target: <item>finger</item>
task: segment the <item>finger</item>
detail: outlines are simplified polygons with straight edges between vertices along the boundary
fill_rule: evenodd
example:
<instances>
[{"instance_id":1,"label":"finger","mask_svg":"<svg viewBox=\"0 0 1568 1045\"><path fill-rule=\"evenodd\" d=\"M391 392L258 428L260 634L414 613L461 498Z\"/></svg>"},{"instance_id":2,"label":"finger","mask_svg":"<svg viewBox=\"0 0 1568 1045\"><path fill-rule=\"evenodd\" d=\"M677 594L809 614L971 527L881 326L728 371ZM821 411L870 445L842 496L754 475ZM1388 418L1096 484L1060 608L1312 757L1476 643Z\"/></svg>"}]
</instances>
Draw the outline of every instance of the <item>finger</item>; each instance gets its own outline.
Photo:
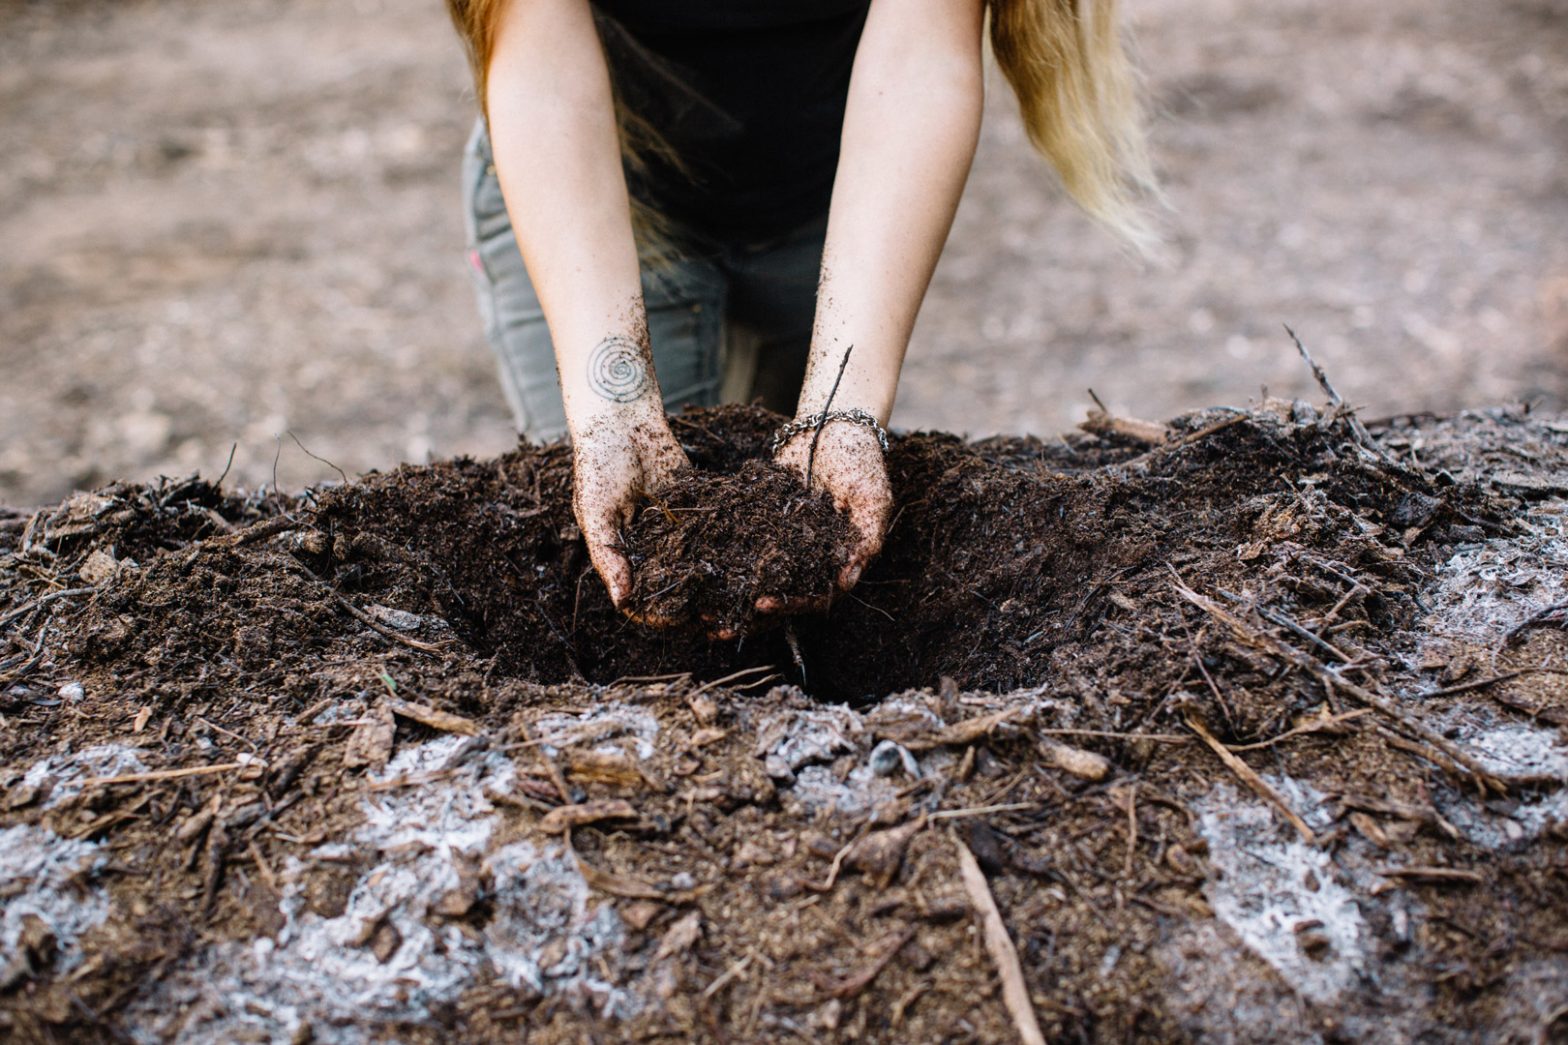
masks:
<instances>
[{"instance_id":1,"label":"finger","mask_svg":"<svg viewBox=\"0 0 1568 1045\"><path fill-rule=\"evenodd\" d=\"M719 623L718 618L712 614L705 613L700 615L700 620L706 628L707 637L711 640L720 641L727 641L737 637L738 633L733 625Z\"/></svg>"},{"instance_id":2,"label":"finger","mask_svg":"<svg viewBox=\"0 0 1568 1045\"><path fill-rule=\"evenodd\" d=\"M658 630L669 630L674 628L680 623L678 619L651 611L643 610L634 610L622 607L624 614L633 621L641 625Z\"/></svg>"},{"instance_id":3,"label":"finger","mask_svg":"<svg viewBox=\"0 0 1568 1045\"><path fill-rule=\"evenodd\" d=\"M618 535L612 519L601 515L584 520L584 536L592 562L606 586L613 603L618 607L630 596L632 588L632 574L630 563L618 547Z\"/></svg>"},{"instance_id":4,"label":"finger","mask_svg":"<svg viewBox=\"0 0 1568 1045\"><path fill-rule=\"evenodd\" d=\"M840 572L839 581L841 590L849 590L857 583L863 570L881 550L886 529L888 513L884 502L879 499L855 499L847 507L849 519L859 538L851 549L848 561Z\"/></svg>"},{"instance_id":5,"label":"finger","mask_svg":"<svg viewBox=\"0 0 1568 1045\"><path fill-rule=\"evenodd\" d=\"M832 593L824 595L788 598L773 596L761 596L754 604L758 613L764 615L796 615L825 612L831 606Z\"/></svg>"}]
</instances>

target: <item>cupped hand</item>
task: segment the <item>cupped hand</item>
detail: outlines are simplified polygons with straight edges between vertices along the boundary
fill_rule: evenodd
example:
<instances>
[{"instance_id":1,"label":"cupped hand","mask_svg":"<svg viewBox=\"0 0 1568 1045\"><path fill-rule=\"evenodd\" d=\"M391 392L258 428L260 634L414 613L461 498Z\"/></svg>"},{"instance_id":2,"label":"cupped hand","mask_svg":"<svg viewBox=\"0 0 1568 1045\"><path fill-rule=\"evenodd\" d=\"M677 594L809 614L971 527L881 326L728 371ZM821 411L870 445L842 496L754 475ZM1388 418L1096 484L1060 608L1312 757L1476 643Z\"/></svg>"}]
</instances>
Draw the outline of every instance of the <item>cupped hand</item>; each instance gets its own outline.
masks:
<instances>
[{"instance_id":1,"label":"cupped hand","mask_svg":"<svg viewBox=\"0 0 1568 1045\"><path fill-rule=\"evenodd\" d=\"M811 488L828 491L837 509L845 514L856 533L856 541L836 580L839 592L848 592L858 581L863 570L880 551L890 521L893 498L883 453L876 433L868 427L842 422L831 422L821 429L813 463L811 459L812 431L797 434L776 452L775 461L806 481L809 469ZM787 612L825 608L832 595L813 599L790 601L765 595L756 602L760 613Z\"/></svg>"},{"instance_id":2,"label":"cupped hand","mask_svg":"<svg viewBox=\"0 0 1568 1045\"><path fill-rule=\"evenodd\" d=\"M629 525L640 500L671 479L679 470L690 467L686 454L675 439L661 410L656 414L637 416L606 415L591 424L573 439L573 508L593 563L616 606L624 610L633 585L631 566L622 548L621 529ZM668 622L643 620L654 625Z\"/></svg>"}]
</instances>

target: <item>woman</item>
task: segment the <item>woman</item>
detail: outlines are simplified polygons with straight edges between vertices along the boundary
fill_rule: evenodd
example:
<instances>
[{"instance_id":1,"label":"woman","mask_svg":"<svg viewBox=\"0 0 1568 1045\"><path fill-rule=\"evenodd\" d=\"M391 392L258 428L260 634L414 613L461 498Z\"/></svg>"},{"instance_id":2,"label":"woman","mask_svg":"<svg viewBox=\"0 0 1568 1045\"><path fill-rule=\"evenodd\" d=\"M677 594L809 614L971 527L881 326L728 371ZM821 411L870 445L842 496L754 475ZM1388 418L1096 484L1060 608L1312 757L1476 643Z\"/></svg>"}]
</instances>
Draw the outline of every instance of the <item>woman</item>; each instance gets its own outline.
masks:
<instances>
[{"instance_id":1,"label":"woman","mask_svg":"<svg viewBox=\"0 0 1568 1045\"><path fill-rule=\"evenodd\" d=\"M780 431L775 458L806 480L808 447L819 429L811 478L847 513L859 540L838 582L847 591L880 548L891 515L884 432L915 318L949 229L976 146L983 100L981 39L988 5L995 57L1017 94L1029 135L1085 209L1136 240L1142 234L1127 189L1149 183L1128 70L1117 40L1112 0L895 0L448 0L469 53L483 113L466 164L472 256L490 337L520 429L535 438L569 433L574 451L574 507L593 561L617 606L630 594L632 577L618 537L639 500L688 463L666 420L666 407L754 397L797 419Z\"/></svg>"}]
</instances>

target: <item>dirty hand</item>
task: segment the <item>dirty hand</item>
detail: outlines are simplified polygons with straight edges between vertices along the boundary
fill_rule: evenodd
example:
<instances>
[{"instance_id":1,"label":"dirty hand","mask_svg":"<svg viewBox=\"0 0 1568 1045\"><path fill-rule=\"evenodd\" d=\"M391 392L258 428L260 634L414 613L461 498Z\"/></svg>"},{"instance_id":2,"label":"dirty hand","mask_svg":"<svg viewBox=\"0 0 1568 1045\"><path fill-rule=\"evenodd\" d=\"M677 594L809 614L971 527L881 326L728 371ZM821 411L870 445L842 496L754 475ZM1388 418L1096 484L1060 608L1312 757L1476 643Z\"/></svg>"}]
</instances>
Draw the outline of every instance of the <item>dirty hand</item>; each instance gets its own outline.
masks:
<instances>
[{"instance_id":1,"label":"dirty hand","mask_svg":"<svg viewBox=\"0 0 1568 1045\"><path fill-rule=\"evenodd\" d=\"M882 450L875 432L860 425L832 421L821 429L813 465L809 464L813 432L799 433L778 450L776 463L794 472L804 483L810 466L812 488L827 490L838 509L846 514L858 538L837 580L840 591L848 591L857 583L864 568L881 549L891 516L892 494ZM762 613L796 609L766 596L756 604Z\"/></svg>"},{"instance_id":2,"label":"dirty hand","mask_svg":"<svg viewBox=\"0 0 1568 1045\"><path fill-rule=\"evenodd\" d=\"M635 416L603 415L573 439L573 508L593 562L615 605L620 608L632 591L632 571L621 545L620 530L631 522L638 500L669 480L678 470L690 467L686 454L673 436L661 407Z\"/></svg>"}]
</instances>

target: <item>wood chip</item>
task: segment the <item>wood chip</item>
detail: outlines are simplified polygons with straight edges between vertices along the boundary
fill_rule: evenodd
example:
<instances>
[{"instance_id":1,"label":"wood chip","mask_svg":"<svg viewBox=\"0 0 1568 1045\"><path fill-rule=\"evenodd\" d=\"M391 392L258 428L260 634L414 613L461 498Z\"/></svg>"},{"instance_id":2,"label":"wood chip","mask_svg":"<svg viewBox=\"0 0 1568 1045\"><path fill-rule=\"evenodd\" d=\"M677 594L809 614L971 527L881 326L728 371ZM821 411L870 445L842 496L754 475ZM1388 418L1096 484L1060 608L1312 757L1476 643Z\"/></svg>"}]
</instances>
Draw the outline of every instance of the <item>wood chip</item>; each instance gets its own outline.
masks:
<instances>
[{"instance_id":1,"label":"wood chip","mask_svg":"<svg viewBox=\"0 0 1568 1045\"><path fill-rule=\"evenodd\" d=\"M686 954L700 937L702 929L702 916L700 910L692 910L672 924L661 939L653 960L657 962Z\"/></svg>"},{"instance_id":2,"label":"wood chip","mask_svg":"<svg viewBox=\"0 0 1568 1045\"><path fill-rule=\"evenodd\" d=\"M1111 763L1105 758L1097 754L1042 737L1037 739L1038 750L1048 763L1063 771L1080 778L1094 782L1102 781L1110 773Z\"/></svg>"},{"instance_id":3,"label":"wood chip","mask_svg":"<svg viewBox=\"0 0 1568 1045\"><path fill-rule=\"evenodd\" d=\"M400 700L391 700L386 703L393 714L440 731L466 736L477 736L480 730L479 724L473 720L457 714L442 711L427 705Z\"/></svg>"},{"instance_id":4,"label":"wood chip","mask_svg":"<svg viewBox=\"0 0 1568 1045\"><path fill-rule=\"evenodd\" d=\"M369 767L373 769L384 768L391 756L395 734L395 723L392 709L384 702L373 708L360 725L356 726L348 741L343 759L343 765L347 768Z\"/></svg>"},{"instance_id":5,"label":"wood chip","mask_svg":"<svg viewBox=\"0 0 1568 1045\"><path fill-rule=\"evenodd\" d=\"M540 820L540 828L548 833L555 834L580 826L611 819L636 819L638 815L634 807L626 800L597 800L555 808Z\"/></svg>"},{"instance_id":6,"label":"wood chip","mask_svg":"<svg viewBox=\"0 0 1568 1045\"><path fill-rule=\"evenodd\" d=\"M1026 985L1018 956L982 870L973 854L965 844L955 836L954 843L960 867L961 878L973 909L981 918L985 945L1001 979L1003 1000L1024 1045L1044 1045L1045 1039L1040 1029Z\"/></svg>"},{"instance_id":7,"label":"wood chip","mask_svg":"<svg viewBox=\"0 0 1568 1045\"><path fill-rule=\"evenodd\" d=\"M927 733L904 737L892 737L912 752L921 752L944 746L962 746L970 744L988 735L1002 724L1019 715L1022 709L1012 708L964 720Z\"/></svg>"}]
</instances>

